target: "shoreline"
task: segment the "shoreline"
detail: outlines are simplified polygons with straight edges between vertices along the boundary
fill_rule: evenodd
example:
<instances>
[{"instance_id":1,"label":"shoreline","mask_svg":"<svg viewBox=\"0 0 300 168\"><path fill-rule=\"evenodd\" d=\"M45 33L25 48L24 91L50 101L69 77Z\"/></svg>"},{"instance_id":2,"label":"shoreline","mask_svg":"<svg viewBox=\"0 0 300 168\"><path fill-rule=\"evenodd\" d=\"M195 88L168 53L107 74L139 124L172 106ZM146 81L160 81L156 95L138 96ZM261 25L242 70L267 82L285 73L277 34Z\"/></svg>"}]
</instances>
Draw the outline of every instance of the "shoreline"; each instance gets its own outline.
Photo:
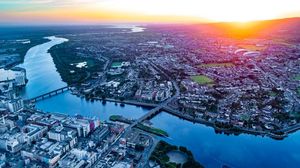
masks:
<instances>
[{"instance_id":1,"label":"shoreline","mask_svg":"<svg viewBox=\"0 0 300 168\"><path fill-rule=\"evenodd\" d=\"M218 133L222 133L232 135L238 135L243 133L248 134L255 135L263 136L261 137L267 136L273 139L278 140L282 140L287 137L289 136L287 135L294 132L298 129L300 129L300 124L298 124L298 127L294 129L296 130L294 131L287 131L285 132L281 135L275 134L271 132L264 131L260 131L254 130L238 127L234 127L229 129L217 127L215 123L216 122L212 122L198 118L196 119L190 116L186 115L182 115L179 111L171 109L172 108L163 108L164 111L172 115L191 122L201 124L214 128L215 132ZM283 130L279 130L277 131L281 131Z\"/></svg>"},{"instance_id":2,"label":"shoreline","mask_svg":"<svg viewBox=\"0 0 300 168\"><path fill-rule=\"evenodd\" d=\"M288 137L288 135L300 129L300 123L290 127L278 130L275 132L282 132L282 134L278 134L266 131L263 131L253 130L245 128L233 126L232 128L227 128L229 129L218 127L214 121L209 121L199 118L193 118L192 116L186 115L181 112L177 110L175 110L168 106L169 107L163 107L161 108L159 113L163 112L162 111L179 118L193 123L201 124L214 128L215 132L215 133L220 134L233 135L248 134L257 136L258 135L262 137L268 136L269 137L276 140L282 140ZM111 102L120 103L121 106L128 105L133 105L138 107L147 108L154 108L158 106L158 104L152 103L141 102L133 100L127 99L129 100L120 100L112 98L107 98L103 99L98 97L92 97L94 98L86 99L86 101L102 101L102 103L105 103L106 101ZM72 93L72 91L70 91L70 95L82 97L80 95Z\"/></svg>"},{"instance_id":3,"label":"shoreline","mask_svg":"<svg viewBox=\"0 0 300 168\"><path fill-rule=\"evenodd\" d=\"M188 115L182 114L182 112L172 109L169 107L166 108L164 107L159 111L165 111L170 114L186 120L190 122L202 124L209 126L215 129L216 133L217 132L228 134L239 134L243 133L255 135L266 136L277 140L287 138L288 134L296 131L300 128L300 124L279 130L278 131L278 132L282 131L281 135L266 131L260 131L248 129L240 127L234 127L230 129L220 128L216 126L215 122L208 121L200 118L192 118L194 117ZM123 100L123 101L111 98L107 98L103 100L104 99L94 97L94 98L89 99L92 100L107 101L116 103L132 105L145 107L145 108L149 107L154 108L158 106L158 104L152 103L148 103L140 102L132 100ZM56 45L63 43L68 41L68 39L60 37L52 36L48 36L43 38L49 40L48 42L42 44L50 43L53 42L55 46ZM76 96L75 94L71 93L72 95ZM49 51L51 47L50 48L46 50ZM26 59L25 57L24 60Z\"/></svg>"},{"instance_id":4,"label":"shoreline","mask_svg":"<svg viewBox=\"0 0 300 168\"><path fill-rule=\"evenodd\" d=\"M169 107L164 107L159 111L163 111L171 115L188 121L194 123L202 124L213 128L217 134L222 133L230 135L248 134L258 136L264 137L266 136L275 140L282 140L288 137L288 135L300 129L300 124L296 124L296 128L290 127L284 129L284 130L288 130L282 133L282 135L276 134L271 132L254 130L238 127L234 127L229 129L217 127L215 123L216 122L213 122L198 118L194 118L188 115L181 114L183 113L181 112L173 109ZM100 101L105 101L118 103L123 104L134 105L139 107L140 106L146 108L150 108L148 107L154 108L158 106L158 104L153 103L137 102L139 101L129 100L124 100L122 101L117 99L111 98L105 98L104 100L101 98L94 97L89 100L89 101L93 100ZM277 130L277 132L283 131L283 129Z\"/></svg>"},{"instance_id":5,"label":"shoreline","mask_svg":"<svg viewBox=\"0 0 300 168\"><path fill-rule=\"evenodd\" d=\"M194 118L191 116L182 114L182 112L173 109L169 107L164 107L159 111L163 111L171 115L188 121L194 123L202 124L213 128L217 134L222 133L229 135L249 134L252 135L264 137L267 136L273 139L278 140L282 140L288 137L288 135L300 129L300 124L296 124L295 126L289 127L284 129L285 131L281 134L276 134L271 132L254 130L238 127L233 127L229 129L217 127L215 123L215 122L208 121L200 118ZM85 101L93 101L93 100L105 102L105 101L118 103L125 105L125 104L129 105L133 105L138 107L149 108L154 108L158 106L158 104L152 103L148 103L131 100L124 100L122 101L117 99L111 98L106 98L104 99L96 97L94 97L87 100ZM71 92L69 93L73 95L81 97L79 96L81 95L74 94ZM280 130L277 130L277 132L283 131L283 129Z\"/></svg>"}]
</instances>

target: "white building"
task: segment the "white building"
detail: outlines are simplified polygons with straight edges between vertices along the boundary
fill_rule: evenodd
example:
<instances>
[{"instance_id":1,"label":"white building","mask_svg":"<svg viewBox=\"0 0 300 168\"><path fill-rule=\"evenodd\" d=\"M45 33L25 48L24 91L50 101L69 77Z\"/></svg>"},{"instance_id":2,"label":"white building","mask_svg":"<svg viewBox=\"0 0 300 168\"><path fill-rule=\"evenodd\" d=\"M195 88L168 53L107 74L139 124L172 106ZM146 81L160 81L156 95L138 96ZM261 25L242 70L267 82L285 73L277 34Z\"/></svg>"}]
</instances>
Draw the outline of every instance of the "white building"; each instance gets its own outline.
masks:
<instances>
[{"instance_id":1,"label":"white building","mask_svg":"<svg viewBox=\"0 0 300 168\"><path fill-rule=\"evenodd\" d=\"M23 126L22 133L24 137L24 141L28 143L32 143L33 141L37 141L39 139L43 137L43 135L47 133L47 127L37 125L33 124L29 124L31 125L26 125L24 128Z\"/></svg>"},{"instance_id":2,"label":"white building","mask_svg":"<svg viewBox=\"0 0 300 168\"><path fill-rule=\"evenodd\" d=\"M6 150L7 151L13 153L20 151L22 147L23 141L24 143L22 134L18 133L14 134L10 134L6 133L0 136L0 149Z\"/></svg>"},{"instance_id":3,"label":"white building","mask_svg":"<svg viewBox=\"0 0 300 168\"><path fill-rule=\"evenodd\" d=\"M14 82L16 86L24 86L26 83L26 74L25 70L21 69L17 68L19 69L14 70L10 70L0 69L0 82L13 81L14 81Z\"/></svg>"},{"instance_id":4,"label":"white building","mask_svg":"<svg viewBox=\"0 0 300 168\"><path fill-rule=\"evenodd\" d=\"M71 140L70 141L69 144L71 148L77 143L77 132L74 130L70 128L66 128L62 126L58 126L49 130L47 134L48 134L48 138L52 140L59 141L59 142L64 141L67 139Z\"/></svg>"},{"instance_id":5,"label":"white building","mask_svg":"<svg viewBox=\"0 0 300 168\"><path fill-rule=\"evenodd\" d=\"M6 106L9 110L11 112L17 112L23 109L24 108L24 104L22 99L21 98L19 99L14 99L6 102Z\"/></svg>"}]
</instances>

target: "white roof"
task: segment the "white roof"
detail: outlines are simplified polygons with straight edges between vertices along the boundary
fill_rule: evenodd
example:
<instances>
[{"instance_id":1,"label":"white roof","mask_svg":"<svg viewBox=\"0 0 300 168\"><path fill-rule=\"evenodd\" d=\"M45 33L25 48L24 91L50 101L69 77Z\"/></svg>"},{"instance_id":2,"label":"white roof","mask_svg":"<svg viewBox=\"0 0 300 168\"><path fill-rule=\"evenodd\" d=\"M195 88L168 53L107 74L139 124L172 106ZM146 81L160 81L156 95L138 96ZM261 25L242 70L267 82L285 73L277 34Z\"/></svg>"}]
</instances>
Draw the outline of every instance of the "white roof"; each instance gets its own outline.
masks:
<instances>
[{"instance_id":1,"label":"white roof","mask_svg":"<svg viewBox=\"0 0 300 168\"><path fill-rule=\"evenodd\" d=\"M22 72L14 71L10 70L0 69L0 81L13 80L17 77L16 76L20 75L21 73Z\"/></svg>"}]
</instances>

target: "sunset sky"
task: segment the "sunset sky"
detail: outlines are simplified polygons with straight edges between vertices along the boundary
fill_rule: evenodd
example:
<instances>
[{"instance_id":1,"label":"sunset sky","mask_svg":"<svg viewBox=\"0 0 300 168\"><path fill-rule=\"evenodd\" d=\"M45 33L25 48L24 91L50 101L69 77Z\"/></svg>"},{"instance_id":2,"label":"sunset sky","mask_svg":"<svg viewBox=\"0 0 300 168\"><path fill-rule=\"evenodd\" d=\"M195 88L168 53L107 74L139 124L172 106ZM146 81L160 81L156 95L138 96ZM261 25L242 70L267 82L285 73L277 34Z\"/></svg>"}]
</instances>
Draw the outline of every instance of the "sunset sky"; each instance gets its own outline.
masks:
<instances>
[{"instance_id":1,"label":"sunset sky","mask_svg":"<svg viewBox=\"0 0 300 168\"><path fill-rule=\"evenodd\" d=\"M17 24L49 24L88 23L124 22L209 22L234 21L245 22L255 20L261 20L290 17L300 17L300 0L0 0L0 23Z\"/></svg>"}]
</instances>

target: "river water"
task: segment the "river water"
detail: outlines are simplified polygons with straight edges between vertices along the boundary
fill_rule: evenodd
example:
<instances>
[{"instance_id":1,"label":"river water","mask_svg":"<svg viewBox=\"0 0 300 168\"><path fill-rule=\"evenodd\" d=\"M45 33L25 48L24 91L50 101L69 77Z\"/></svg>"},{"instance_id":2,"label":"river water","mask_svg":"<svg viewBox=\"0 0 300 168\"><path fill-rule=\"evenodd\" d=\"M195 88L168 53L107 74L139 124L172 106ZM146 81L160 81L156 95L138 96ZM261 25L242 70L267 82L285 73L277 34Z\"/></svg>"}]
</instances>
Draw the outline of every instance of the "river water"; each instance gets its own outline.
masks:
<instances>
[{"instance_id":1,"label":"river water","mask_svg":"<svg viewBox=\"0 0 300 168\"><path fill-rule=\"evenodd\" d=\"M151 120L154 126L163 129L169 133L170 137L164 140L173 144L185 146L192 151L196 159L200 161L206 167L212 168L216 167L219 168L225 165L235 168L300 168L300 132L292 134L287 138L283 140L274 140L268 137L264 137L245 134L236 136L232 135L216 134L213 128L204 125L191 123L166 113L161 113Z\"/></svg>"},{"instance_id":2,"label":"river water","mask_svg":"<svg viewBox=\"0 0 300 168\"><path fill-rule=\"evenodd\" d=\"M300 132L294 133L287 138L280 141L271 139L267 137L263 137L243 134L238 136L218 134L215 133L213 128L198 124L194 124L190 122L179 119L166 113L162 113L151 120L154 126L164 129L169 133L170 137L165 140L173 144L185 146L189 148L195 156L204 166L209 168L220 167L224 165L240 168L266 167L279 168L300 168ZM52 47L68 41L67 39L54 37L50 37L48 42L31 48L26 54L24 62L21 66L27 70L27 77L29 81L23 93L23 97L31 98L67 85L62 81L60 76L56 69L51 56L47 51ZM108 102L104 105L99 101L92 102L75 96L67 92L36 103L36 108L49 112L57 112L72 115L79 114L83 116L94 117L101 119L103 121L108 119L110 115L117 114L130 118L137 118L146 113L149 109L128 105L122 107L114 103Z\"/></svg>"},{"instance_id":3,"label":"river water","mask_svg":"<svg viewBox=\"0 0 300 168\"><path fill-rule=\"evenodd\" d=\"M49 49L54 46L68 41L67 39L61 38L49 37L45 37L50 41L33 47L28 50L24 58L24 63L18 66L26 68L26 74L28 81L25 88L23 92L23 97L30 98L43 94L68 85L64 82L63 82L59 74L56 70L53 60L51 56L48 52Z\"/></svg>"},{"instance_id":4,"label":"river water","mask_svg":"<svg viewBox=\"0 0 300 168\"><path fill-rule=\"evenodd\" d=\"M56 68L52 58L48 50L52 47L63 43L68 41L67 39L54 37L49 37L49 42L33 47L29 50L25 56L24 63L18 66L25 68L27 74L28 82L22 94L24 98L31 98L40 95L68 85L64 82L63 82ZM56 96L36 103L37 108L46 112L51 112L62 113L70 115L79 115L98 118L103 121L108 120L110 115L116 115L114 114L122 115L129 118L137 118L149 111L145 108L134 106L129 105L125 105L125 107L121 107L120 105L110 102L108 102L104 105L99 101L87 101L83 98L81 98L71 94L69 91L64 93Z\"/></svg>"}]
</instances>

